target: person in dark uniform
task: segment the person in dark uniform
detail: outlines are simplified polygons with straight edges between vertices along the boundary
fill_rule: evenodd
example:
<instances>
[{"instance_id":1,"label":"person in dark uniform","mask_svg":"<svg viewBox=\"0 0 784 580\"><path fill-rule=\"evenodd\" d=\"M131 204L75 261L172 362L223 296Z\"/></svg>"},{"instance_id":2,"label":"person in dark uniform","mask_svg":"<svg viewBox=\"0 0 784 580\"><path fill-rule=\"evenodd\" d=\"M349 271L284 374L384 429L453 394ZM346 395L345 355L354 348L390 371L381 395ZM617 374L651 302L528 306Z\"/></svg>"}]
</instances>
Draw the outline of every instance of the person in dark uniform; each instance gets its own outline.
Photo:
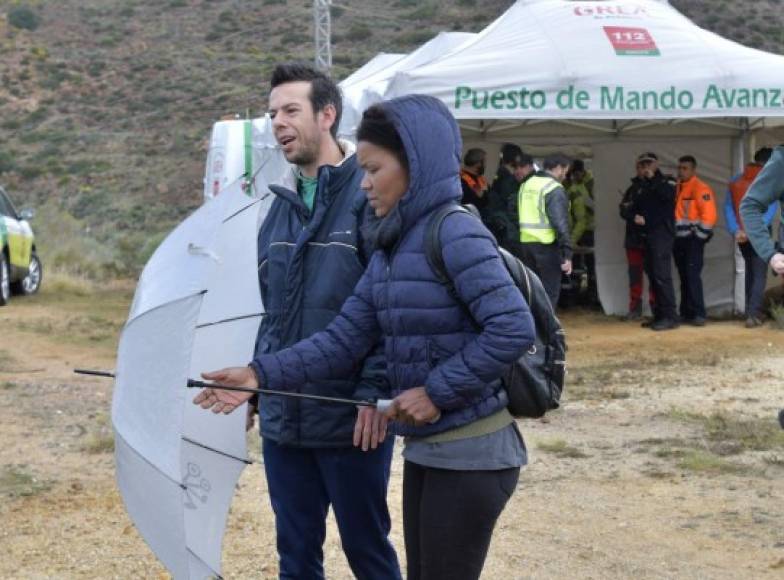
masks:
<instances>
[{"instance_id":1,"label":"person in dark uniform","mask_svg":"<svg viewBox=\"0 0 784 580\"><path fill-rule=\"evenodd\" d=\"M631 183L624 194L619 207L620 217L626 221L624 244L627 256L629 280L629 310L627 320L640 320L642 317L645 245L645 235L643 227L634 223L634 208L638 198L643 193L643 164L636 162L636 175L631 179ZM649 302L652 312L655 308L655 294L652 282L649 280Z\"/></svg>"},{"instance_id":2,"label":"person in dark uniform","mask_svg":"<svg viewBox=\"0 0 784 580\"><path fill-rule=\"evenodd\" d=\"M521 185L534 171L533 159L522 151L519 146L508 143L502 146L501 151L500 164L488 193L488 202L482 213L483 220L500 245L511 252L516 253L519 241L519 230L517 216L517 196Z\"/></svg>"},{"instance_id":3,"label":"person in dark uniform","mask_svg":"<svg viewBox=\"0 0 784 580\"><path fill-rule=\"evenodd\" d=\"M675 224L674 215L676 184L674 177L664 175L659 169L657 155L649 152L639 156L637 161L641 166L641 191L632 209L634 224L642 228L645 236L645 271L654 288L656 300L654 310L654 319L650 325L651 330L662 331L677 328L679 324L676 313L676 304L672 273L672 256L675 237Z\"/></svg>"}]
</instances>

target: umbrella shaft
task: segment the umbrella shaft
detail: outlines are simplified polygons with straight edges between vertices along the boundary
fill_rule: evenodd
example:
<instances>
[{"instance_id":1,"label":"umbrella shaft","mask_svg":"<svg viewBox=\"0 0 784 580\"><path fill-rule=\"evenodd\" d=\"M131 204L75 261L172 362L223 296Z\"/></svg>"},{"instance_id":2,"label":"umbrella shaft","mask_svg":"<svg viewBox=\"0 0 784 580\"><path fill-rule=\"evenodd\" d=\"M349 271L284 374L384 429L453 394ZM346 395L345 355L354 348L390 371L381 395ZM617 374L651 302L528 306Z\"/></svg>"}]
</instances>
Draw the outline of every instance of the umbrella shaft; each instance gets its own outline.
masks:
<instances>
[{"instance_id":1,"label":"umbrella shaft","mask_svg":"<svg viewBox=\"0 0 784 580\"><path fill-rule=\"evenodd\" d=\"M332 397L277 390L265 389L259 389L244 387L238 387L209 383L202 381L188 379L188 388L211 388L215 389L248 393L273 395L335 403L346 404L357 406L361 406L376 407L377 405L375 401L360 400Z\"/></svg>"},{"instance_id":2,"label":"umbrella shaft","mask_svg":"<svg viewBox=\"0 0 784 580\"><path fill-rule=\"evenodd\" d=\"M114 373L104 371L100 371L87 369L74 369L73 373L79 374L111 378L115 377Z\"/></svg>"}]
</instances>

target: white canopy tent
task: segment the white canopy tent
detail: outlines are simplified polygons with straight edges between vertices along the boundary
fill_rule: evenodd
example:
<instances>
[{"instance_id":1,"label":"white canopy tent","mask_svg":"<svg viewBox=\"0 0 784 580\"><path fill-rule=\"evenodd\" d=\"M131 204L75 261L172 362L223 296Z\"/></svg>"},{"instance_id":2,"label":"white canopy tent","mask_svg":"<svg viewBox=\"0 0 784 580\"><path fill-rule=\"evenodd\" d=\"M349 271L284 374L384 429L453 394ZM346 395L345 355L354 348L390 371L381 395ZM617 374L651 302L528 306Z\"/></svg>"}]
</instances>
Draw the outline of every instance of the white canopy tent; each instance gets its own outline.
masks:
<instances>
[{"instance_id":1,"label":"white canopy tent","mask_svg":"<svg viewBox=\"0 0 784 580\"><path fill-rule=\"evenodd\" d=\"M367 70L381 55L374 58L356 72L339 84L343 94L344 111L340 127L340 134L352 138L361 119L362 113L369 105L380 100L386 92L390 81L396 73L415 70L448 55L477 36L476 34L460 32L442 32L409 54L385 67L377 69L373 74L358 74ZM351 80L358 76L359 80Z\"/></svg>"},{"instance_id":2,"label":"white canopy tent","mask_svg":"<svg viewBox=\"0 0 784 580\"><path fill-rule=\"evenodd\" d=\"M633 172L636 154L654 149L671 172L678 156L691 153L698 159L700 175L714 187L722 203L727 180L739 169L752 147L771 140L784 115L784 58L739 45L700 28L662 0L569 1L563 0L521 0L475 37L433 63L397 73L379 97L386 99L410 93L430 94L444 101L460 123L467 147L482 146L493 153L506 140L541 151L558 149L588 157L596 178L597 210L596 252L600 298L606 313L625 313L628 295L623 239L624 224L618 216L617 203ZM704 277L707 306L716 312L742 307L743 295L735 290L734 244L724 228L722 215L717 234L707 247Z\"/></svg>"}]
</instances>

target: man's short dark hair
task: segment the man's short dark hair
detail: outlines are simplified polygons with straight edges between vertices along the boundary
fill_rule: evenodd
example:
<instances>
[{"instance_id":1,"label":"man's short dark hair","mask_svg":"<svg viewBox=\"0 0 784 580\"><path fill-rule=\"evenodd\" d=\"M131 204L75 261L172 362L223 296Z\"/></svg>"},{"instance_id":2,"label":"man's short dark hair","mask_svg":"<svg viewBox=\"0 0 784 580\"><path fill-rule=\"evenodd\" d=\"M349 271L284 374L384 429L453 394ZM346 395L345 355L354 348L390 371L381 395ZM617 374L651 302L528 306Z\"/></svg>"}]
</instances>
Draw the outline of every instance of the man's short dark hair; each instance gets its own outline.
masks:
<instances>
[{"instance_id":1,"label":"man's short dark hair","mask_svg":"<svg viewBox=\"0 0 784 580\"><path fill-rule=\"evenodd\" d=\"M545 170L550 170L554 169L558 167L569 167L571 163L571 159L565 155L560 153L549 155L545 158L543 162L543 166Z\"/></svg>"},{"instance_id":2,"label":"man's short dark hair","mask_svg":"<svg viewBox=\"0 0 784 580\"><path fill-rule=\"evenodd\" d=\"M526 153L522 153L517 164L519 166L517 167L534 166L534 160L532 156Z\"/></svg>"},{"instance_id":3,"label":"man's short dark hair","mask_svg":"<svg viewBox=\"0 0 784 580\"><path fill-rule=\"evenodd\" d=\"M678 161L680 163L688 163L692 165L692 166L696 168L697 166L697 161L695 157L691 155L687 155L680 157Z\"/></svg>"},{"instance_id":4,"label":"man's short dark hair","mask_svg":"<svg viewBox=\"0 0 784 580\"><path fill-rule=\"evenodd\" d=\"M284 63L276 66L272 73L270 84L272 89L285 83L305 81L311 83L310 100L314 114L323 111L327 105L334 105L336 112L335 121L330 129L332 136L336 138L342 115L342 96L339 88L331 78L309 65L301 63Z\"/></svg>"},{"instance_id":5,"label":"man's short dark hair","mask_svg":"<svg viewBox=\"0 0 784 580\"><path fill-rule=\"evenodd\" d=\"M762 147L755 153L754 158L754 162L758 164L763 165L767 163L772 155L773 149L769 147Z\"/></svg>"},{"instance_id":6,"label":"man's short dark hair","mask_svg":"<svg viewBox=\"0 0 784 580\"><path fill-rule=\"evenodd\" d=\"M467 151L465 155L463 160L464 166L468 167L472 167L479 164L486 159L486 153L483 149L477 148L472 148Z\"/></svg>"},{"instance_id":7,"label":"man's short dark hair","mask_svg":"<svg viewBox=\"0 0 784 580\"><path fill-rule=\"evenodd\" d=\"M520 159L523 155L523 152L519 146L511 143L505 143L500 149L501 164L512 164L519 165Z\"/></svg>"}]
</instances>

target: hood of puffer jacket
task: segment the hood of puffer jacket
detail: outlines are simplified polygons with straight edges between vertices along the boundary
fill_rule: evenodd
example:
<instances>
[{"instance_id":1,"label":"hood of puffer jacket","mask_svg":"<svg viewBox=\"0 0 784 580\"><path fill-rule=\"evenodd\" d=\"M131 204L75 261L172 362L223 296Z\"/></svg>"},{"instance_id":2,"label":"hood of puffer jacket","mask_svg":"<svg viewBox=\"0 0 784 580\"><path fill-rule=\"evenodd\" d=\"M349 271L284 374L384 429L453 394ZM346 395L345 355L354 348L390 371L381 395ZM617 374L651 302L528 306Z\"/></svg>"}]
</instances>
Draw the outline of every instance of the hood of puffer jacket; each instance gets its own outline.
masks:
<instances>
[{"instance_id":1,"label":"hood of puffer jacket","mask_svg":"<svg viewBox=\"0 0 784 580\"><path fill-rule=\"evenodd\" d=\"M389 248L423 216L429 213L435 208L450 202L458 204L463 195L459 177L462 142L456 121L443 103L432 97L420 95L412 95L398 98L382 103L382 107L399 133L407 156L409 168L409 189L389 214L371 226L376 231L374 237L381 248Z\"/></svg>"}]
</instances>

